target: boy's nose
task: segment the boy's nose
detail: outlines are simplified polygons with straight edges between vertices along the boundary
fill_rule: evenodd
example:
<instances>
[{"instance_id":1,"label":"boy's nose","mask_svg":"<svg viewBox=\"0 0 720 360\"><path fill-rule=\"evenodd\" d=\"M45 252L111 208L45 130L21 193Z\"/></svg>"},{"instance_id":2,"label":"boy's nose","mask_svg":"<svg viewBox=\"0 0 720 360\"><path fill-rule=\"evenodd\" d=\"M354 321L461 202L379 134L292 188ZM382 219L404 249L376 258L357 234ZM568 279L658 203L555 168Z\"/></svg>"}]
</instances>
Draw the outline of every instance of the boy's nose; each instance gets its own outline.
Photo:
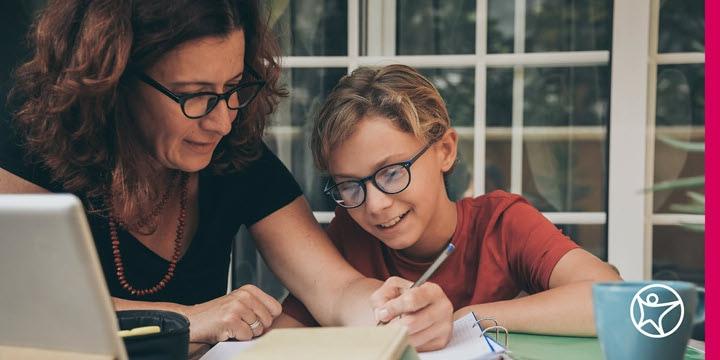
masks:
<instances>
[{"instance_id":1,"label":"boy's nose","mask_svg":"<svg viewBox=\"0 0 720 360\"><path fill-rule=\"evenodd\" d=\"M392 205L393 201L390 195L386 194L378 189L372 181L368 181L366 187L366 194L365 205L370 214L376 214L380 213Z\"/></svg>"}]
</instances>

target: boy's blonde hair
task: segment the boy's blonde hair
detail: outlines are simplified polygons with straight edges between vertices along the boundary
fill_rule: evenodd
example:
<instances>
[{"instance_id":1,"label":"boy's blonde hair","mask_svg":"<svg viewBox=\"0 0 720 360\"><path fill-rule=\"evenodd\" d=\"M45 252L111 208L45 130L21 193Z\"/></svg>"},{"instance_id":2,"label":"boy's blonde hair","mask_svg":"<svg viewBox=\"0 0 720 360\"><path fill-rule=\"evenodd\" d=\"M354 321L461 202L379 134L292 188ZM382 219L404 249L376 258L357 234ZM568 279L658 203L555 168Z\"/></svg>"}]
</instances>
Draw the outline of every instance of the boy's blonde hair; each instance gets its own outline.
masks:
<instances>
[{"instance_id":1,"label":"boy's blonde hair","mask_svg":"<svg viewBox=\"0 0 720 360\"><path fill-rule=\"evenodd\" d=\"M446 105L436 88L424 77L411 67L403 65L391 65L378 69L362 67L343 77L335 87L323 105L315 122L311 145L316 165L321 171L328 171L328 154L338 145L352 135L358 122L367 116L381 116L389 119L398 129L412 134L427 141L431 141L441 137L450 126L450 121Z\"/></svg>"}]
</instances>

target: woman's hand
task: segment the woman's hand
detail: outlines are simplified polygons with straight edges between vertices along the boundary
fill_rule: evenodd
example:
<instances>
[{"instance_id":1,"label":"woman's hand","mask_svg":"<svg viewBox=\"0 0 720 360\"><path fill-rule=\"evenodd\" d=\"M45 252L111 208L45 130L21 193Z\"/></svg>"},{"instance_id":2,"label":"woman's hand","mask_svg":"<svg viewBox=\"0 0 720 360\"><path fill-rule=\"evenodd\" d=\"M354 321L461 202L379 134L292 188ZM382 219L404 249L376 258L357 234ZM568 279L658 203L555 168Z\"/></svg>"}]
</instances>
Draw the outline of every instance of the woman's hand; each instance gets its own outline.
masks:
<instances>
[{"instance_id":1,"label":"woman's hand","mask_svg":"<svg viewBox=\"0 0 720 360\"><path fill-rule=\"evenodd\" d=\"M410 344L414 346L420 351L428 351L444 348L450 340L452 334L453 308L452 304L438 284L427 282L418 287L410 289L412 282L398 277L391 277L377 290L372 294L371 299L377 321L406 326L408 331Z\"/></svg>"},{"instance_id":2,"label":"woman's hand","mask_svg":"<svg viewBox=\"0 0 720 360\"><path fill-rule=\"evenodd\" d=\"M191 306L184 309L184 313L190 319L190 342L216 343L230 339L247 340L262 335L265 329L269 329L275 318L281 314L282 308L278 301L258 288L252 285L245 285L222 297L204 303Z\"/></svg>"}]
</instances>

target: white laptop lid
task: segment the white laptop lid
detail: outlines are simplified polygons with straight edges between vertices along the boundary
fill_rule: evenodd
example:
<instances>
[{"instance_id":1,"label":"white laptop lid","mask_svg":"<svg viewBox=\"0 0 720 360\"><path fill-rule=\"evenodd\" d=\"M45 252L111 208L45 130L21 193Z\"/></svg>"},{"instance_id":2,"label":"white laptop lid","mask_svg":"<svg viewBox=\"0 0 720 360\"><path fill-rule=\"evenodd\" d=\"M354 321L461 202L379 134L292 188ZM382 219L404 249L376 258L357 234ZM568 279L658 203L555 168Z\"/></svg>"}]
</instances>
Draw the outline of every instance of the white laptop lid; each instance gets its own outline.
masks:
<instances>
[{"instance_id":1,"label":"white laptop lid","mask_svg":"<svg viewBox=\"0 0 720 360\"><path fill-rule=\"evenodd\" d=\"M60 194L44 194L40 195L0 195L0 346L25 347L90 354L106 355L119 359L126 359L124 347L117 333L118 325L86 218L80 202L75 196Z\"/></svg>"}]
</instances>

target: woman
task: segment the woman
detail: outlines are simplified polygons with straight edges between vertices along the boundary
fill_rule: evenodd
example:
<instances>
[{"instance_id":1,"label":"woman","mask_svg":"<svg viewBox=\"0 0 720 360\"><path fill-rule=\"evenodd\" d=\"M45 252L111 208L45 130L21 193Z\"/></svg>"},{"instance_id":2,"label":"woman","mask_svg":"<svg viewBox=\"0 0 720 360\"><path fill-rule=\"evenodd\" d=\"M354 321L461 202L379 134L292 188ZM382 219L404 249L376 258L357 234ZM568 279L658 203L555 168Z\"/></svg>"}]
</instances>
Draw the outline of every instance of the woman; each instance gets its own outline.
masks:
<instances>
[{"instance_id":1,"label":"woman","mask_svg":"<svg viewBox=\"0 0 720 360\"><path fill-rule=\"evenodd\" d=\"M271 268L323 325L374 324L373 311L400 294L394 286L362 277L340 257L314 219L295 180L261 141L265 124L283 91L278 84L277 46L261 16L256 1L189 1L53 0L38 19L31 34L34 56L18 69L10 98L11 116L0 122L0 192L72 192L83 199L109 289L117 309L167 309L185 314L191 321L191 341L212 343L232 338L245 340L262 334L281 312L280 303L257 288L248 285L225 295L231 241L241 225L246 224ZM405 306L390 315L415 312L424 320L409 326L410 334L423 333L422 342L410 336L422 350L444 346L449 339L452 309L443 293L434 283L403 293Z\"/></svg>"}]
</instances>

